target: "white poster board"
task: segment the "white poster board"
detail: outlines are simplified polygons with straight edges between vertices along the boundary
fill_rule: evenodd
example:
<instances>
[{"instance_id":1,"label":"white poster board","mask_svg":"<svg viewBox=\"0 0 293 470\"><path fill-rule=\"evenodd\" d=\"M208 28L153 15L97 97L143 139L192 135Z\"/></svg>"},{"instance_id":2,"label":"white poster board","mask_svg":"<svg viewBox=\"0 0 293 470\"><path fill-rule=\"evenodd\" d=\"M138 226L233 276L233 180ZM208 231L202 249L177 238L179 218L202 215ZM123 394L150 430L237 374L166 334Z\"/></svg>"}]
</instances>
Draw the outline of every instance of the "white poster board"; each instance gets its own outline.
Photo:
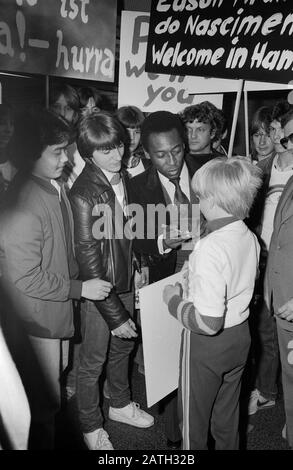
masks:
<instances>
[{"instance_id":1,"label":"white poster board","mask_svg":"<svg viewBox=\"0 0 293 470\"><path fill-rule=\"evenodd\" d=\"M182 274L180 272L169 277L142 288L139 292L140 298L140 307L145 373L147 404L150 407L173 391L178 387L179 373L179 362L181 339L181 335L183 327L168 311L167 305L163 301L162 295L164 287L169 284L174 284L177 282L182 282Z\"/></svg>"},{"instance_id":2,"label":"white poster board","mask_svg":"<svg viewBox=\"0 0 293 470\"><path fill-rule=\"evenodd\" d=\"M122 11L121 23L120 46L119 76L118 99L118 107L131 105L139 107L142 111L147 113L162 110L167 110L174 113L180 112L187 106L207 100L211 102L221 110L222 106L223 94L201 95L190 95L188 83L192 83L192 93L195 93L197 88L197 77L176 76L161 74L153 74L145 72L145 62L147 45L149 22L149 13L129 11ZM217 93L221 93L220 87ZM201 89L200 93L205 92Z\"/></svg>"},{"instance_id":3,"label":"white poster board","mask_svg":"<svg viewBox=\"0 0 293 470\"><path fill-rule=\"evenodd\" d=\"M185 84L188 89L190 94L214 93L218 93L237 92L239 87L239 80L235 79L209 78L211 77L196 77L186 76ZM278 90L289 90L293 88L293 83L287 83L286 84L280 83L275 83L252 81L245 81L244 86L244 91L255 91Z\"/></svg>"}]
</instances>

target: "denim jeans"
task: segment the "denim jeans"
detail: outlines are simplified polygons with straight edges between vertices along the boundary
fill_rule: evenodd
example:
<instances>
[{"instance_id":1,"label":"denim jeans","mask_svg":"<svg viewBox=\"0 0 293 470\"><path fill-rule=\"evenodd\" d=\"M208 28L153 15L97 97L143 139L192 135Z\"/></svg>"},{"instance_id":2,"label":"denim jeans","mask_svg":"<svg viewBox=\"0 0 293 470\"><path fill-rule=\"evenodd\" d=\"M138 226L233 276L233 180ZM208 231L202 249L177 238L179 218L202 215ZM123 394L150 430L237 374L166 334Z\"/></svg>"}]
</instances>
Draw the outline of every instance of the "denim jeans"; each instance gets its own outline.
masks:
<instances>
[{"instance_id":1,"label":"denim jeans","mask_svg":"<svg viewBox=\"0 0 293 470\"><path fill-rule=\"evenodd\" d=\"M129 360L129 356L134 346L134 340L121 339L111 334L107 324L95 306L93 302L85 301L81 307L81 323L82 341L79 353L79 363L77 375L77 399L79 416L82 432L87 433L103 427L103 418L100 406L100 402L99 379L102 373L104 365L107 360L106 371L110 394L110 406L120 408L126 406L130 401L130 391L128 378ZM127 310L132 314L133 310L133 306L134 294L132 293L120 294L119 297Z\"/></svg>"},{"instance_id":2,"label":"denim jeans","mask_svg":"<svg viewBox=\"0 0 293 470\"><path fill-rule=\"evenodd\" d=\"M276 398L277 394L277 380L279 365L279 350L276 321L265 302L264 301L262 307L259 313L257 329L259 346L259 356L257 360L256 381L256 387L264 398L271 400Z\"/></svg>"}]
</instances>

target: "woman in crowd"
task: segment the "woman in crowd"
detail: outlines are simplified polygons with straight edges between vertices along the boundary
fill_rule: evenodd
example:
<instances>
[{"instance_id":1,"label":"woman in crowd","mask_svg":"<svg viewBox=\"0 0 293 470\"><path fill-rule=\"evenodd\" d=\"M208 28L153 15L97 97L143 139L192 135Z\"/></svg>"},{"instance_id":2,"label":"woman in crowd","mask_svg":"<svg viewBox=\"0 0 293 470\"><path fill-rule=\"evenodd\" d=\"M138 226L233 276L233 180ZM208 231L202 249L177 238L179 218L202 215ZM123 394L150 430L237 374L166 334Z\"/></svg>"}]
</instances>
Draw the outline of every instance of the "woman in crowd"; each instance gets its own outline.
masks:
<instances>
[{"instance_id":1,"label":"woman in crowd","mask_svg":"<svg viewBox=\"0 0 293 470\"><path fill-rule=\"evenodd\" d=\"M52 111L61 116L68 122L75 127L76 126L80 116L80 101L78 93L76 89L70 85L66 84L55 84L51 87L49 99L49 106ZM75 141L73 142L68 149L67 153L68 157L68 161L64 169L62 177L65 183L67 191L69 190L78 176L81 172L84 166L84 162L78 152Z\"/></svg>"},{"instance_id":2,"label":"woman in crowd","mask_svg":"<svg viewBox=\"0 0 293 470\"><path fill-rule=\"evenodd\" d=\"M251 158L253 163L256 163L266 158L271 156L275 153L274 144L270 136L270 126L272 119L272 110L266 106L262 106L257 110L253 116L251 126L250 133L251 139L252 153Z\"/></svg>"},{"instance_id":3,"label":"woman in crowd","mask_svg":"<svg viewBox=\"0 0 293 470\"><path fill-rule=\"evenodd\" d=\"M119 120L127 130L129 138L128 145L125 150L125 154L123 158L123 162L130 177L135 176L143 172L146 168L150 166L150 161L146 157L140 142L141 130L141 126L144 120L144 116L141 110L134 106L124 106L119 108L116 114Z\"/></svg>"}]
</instances>

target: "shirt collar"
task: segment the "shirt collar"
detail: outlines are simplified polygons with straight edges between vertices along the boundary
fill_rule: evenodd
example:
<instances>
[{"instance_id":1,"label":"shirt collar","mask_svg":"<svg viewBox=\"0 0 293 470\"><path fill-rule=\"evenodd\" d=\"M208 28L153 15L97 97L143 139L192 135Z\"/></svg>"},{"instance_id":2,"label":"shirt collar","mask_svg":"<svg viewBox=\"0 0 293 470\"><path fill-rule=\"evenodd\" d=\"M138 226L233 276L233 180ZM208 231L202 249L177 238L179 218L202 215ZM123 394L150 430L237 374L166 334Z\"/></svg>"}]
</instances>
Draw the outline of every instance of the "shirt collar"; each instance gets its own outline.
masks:
<instances>
[{"instance_id":1,"label":"shirt collar","mask_svg":"<svg viewBox=\"0 0 293 470\"><path fill-rule=\"evenodd\" d=\"M35 181L44 189L53 194L61 194L61 187L59 183L55 180L51 179L51 180L40 177L33 174L32 175L31 173L30 178ZM54 186L52 183L54 180Z\"/></svg>"},{"instance_id":2,"label":"shirt collar","mask_svg":"<svg viewBox=\"0 0 293 470\"><path fill-rule=\"evenodd\" d=\"M291 163L287 166L282 169L279 164L279 154L276 154L276 156L273 162L274 167L277 171L282 172L292 171L293 169L293 162Z\"/></svg>"},{"instance_id":3,"label":"shirt collar","mask_svg":"<svg viewBox=\"0 0 293 470\"><path fill-rule=\"evenodd\" d=\"M57 190L59 198L59 201L61 201L61 188L57 181L53 179L51 179L50 182L53 187Z\"/></svg>"},{"instance_id":4,"label":"shirt collar","mask_svg":"<svg viewBox=\"0 0 293 470\"><path fill-rule=\"evenodd\" d=\"M106 170L101 168L102 167L99 167L100 169L106 177L109 182L110 182L114 174L113 172L110 172Z\"/></svg>"},{"instance_id":5,"label":"shirt collar","mask_svg":"<svg viewBox=\"0 0 293 470\"><path fill-rule=\"evenodd\" d=\"M234 216L227 216L229 217L225 217L213 220L208 222L207 224L207 228L208 234L212 232L220 229L227 225L240 220L240 219Z\"/></svg>"}]
</instances>

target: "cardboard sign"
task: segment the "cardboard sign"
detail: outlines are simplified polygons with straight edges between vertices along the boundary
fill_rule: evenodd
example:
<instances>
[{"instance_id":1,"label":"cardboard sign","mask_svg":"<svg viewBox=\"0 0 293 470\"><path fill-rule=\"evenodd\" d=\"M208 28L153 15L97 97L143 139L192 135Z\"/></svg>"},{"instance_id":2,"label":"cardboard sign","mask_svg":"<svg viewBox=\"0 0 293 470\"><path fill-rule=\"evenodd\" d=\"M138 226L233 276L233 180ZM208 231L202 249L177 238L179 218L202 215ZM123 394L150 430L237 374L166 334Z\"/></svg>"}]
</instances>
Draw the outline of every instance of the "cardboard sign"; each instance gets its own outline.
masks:
<instances>
[{"instance_id":1,"label":"cardboard sign","mask_svg":"<svg viewBox=\"0 0 293 470\"><path fill-rule=\"evenodd\" d=\"M189 90L189 93L217 93L221 91L223 93L233 92L237 92L239 88L239 80L233 79L226 79L206 77L188 77L186 84ZM288 84L278 83L265 82L251 81L245 81L243 86L244 91L254 91L277 90L284 90L293 88L293 82Z\"/></svg>"},{"instance_id":2,"label":"cardboard sign","mask_svg":"<svg viewBox=\"0 0 293 470\"><path fill-rule=\"evenodd\" d=\"M149 22L149 14L141 12L123 11L121 21L120 50L119 77L118 100L118 107L130 105L136 106L145 112L153 112L161 110L167 110L175 113L181 111L187 106L206 100L210 101L219 108L222 108L222 94L194 96L189 94L190 90L196 92L201 89L198 93L206 93L202 87L197 87L197 78L191 77L145 73L145 62L147 45ZM216 93L221 93L220 88Z\"/></svg>"},{"instance_id":3,"label":"cardboard sign","mask_svg":"<svg viewBox=\"0 0 293 470\"><path fill-rule=\"evenodd\" d=\"M236 78L270 82L287 83L292 79L293 59L293 4L291 0L152 0L150 27L147 50L146 71L153 73L159 73L185 75L197 75L224 78Z\"/></svg>"},{"instance_id":4,"label":"cardboard sign","mask_svg":"<svg viewBox=\"0 0 293 470\"><path fill-rule=\"evenodd\" d=\"M169 314L167 306L163 301L162 293L165 286L169 284L182 283L182 273L178 273L140 289L140 306L143 346L147 401L148 408L150 407L173 391L178 387L181 337L183 326L174 318Z\"/></svg>"},{"instance_id":5,"label":"cardboard sign","mask_svg":"<svg viewBox=\"0 0 293 470\"><path fill-rule=\"evenodd\" d=\"M116 0L1 0L0 5L0 70L51 75L66 77L113 82L114 77L116 31Z\"/></svg>"}]
</instances>

